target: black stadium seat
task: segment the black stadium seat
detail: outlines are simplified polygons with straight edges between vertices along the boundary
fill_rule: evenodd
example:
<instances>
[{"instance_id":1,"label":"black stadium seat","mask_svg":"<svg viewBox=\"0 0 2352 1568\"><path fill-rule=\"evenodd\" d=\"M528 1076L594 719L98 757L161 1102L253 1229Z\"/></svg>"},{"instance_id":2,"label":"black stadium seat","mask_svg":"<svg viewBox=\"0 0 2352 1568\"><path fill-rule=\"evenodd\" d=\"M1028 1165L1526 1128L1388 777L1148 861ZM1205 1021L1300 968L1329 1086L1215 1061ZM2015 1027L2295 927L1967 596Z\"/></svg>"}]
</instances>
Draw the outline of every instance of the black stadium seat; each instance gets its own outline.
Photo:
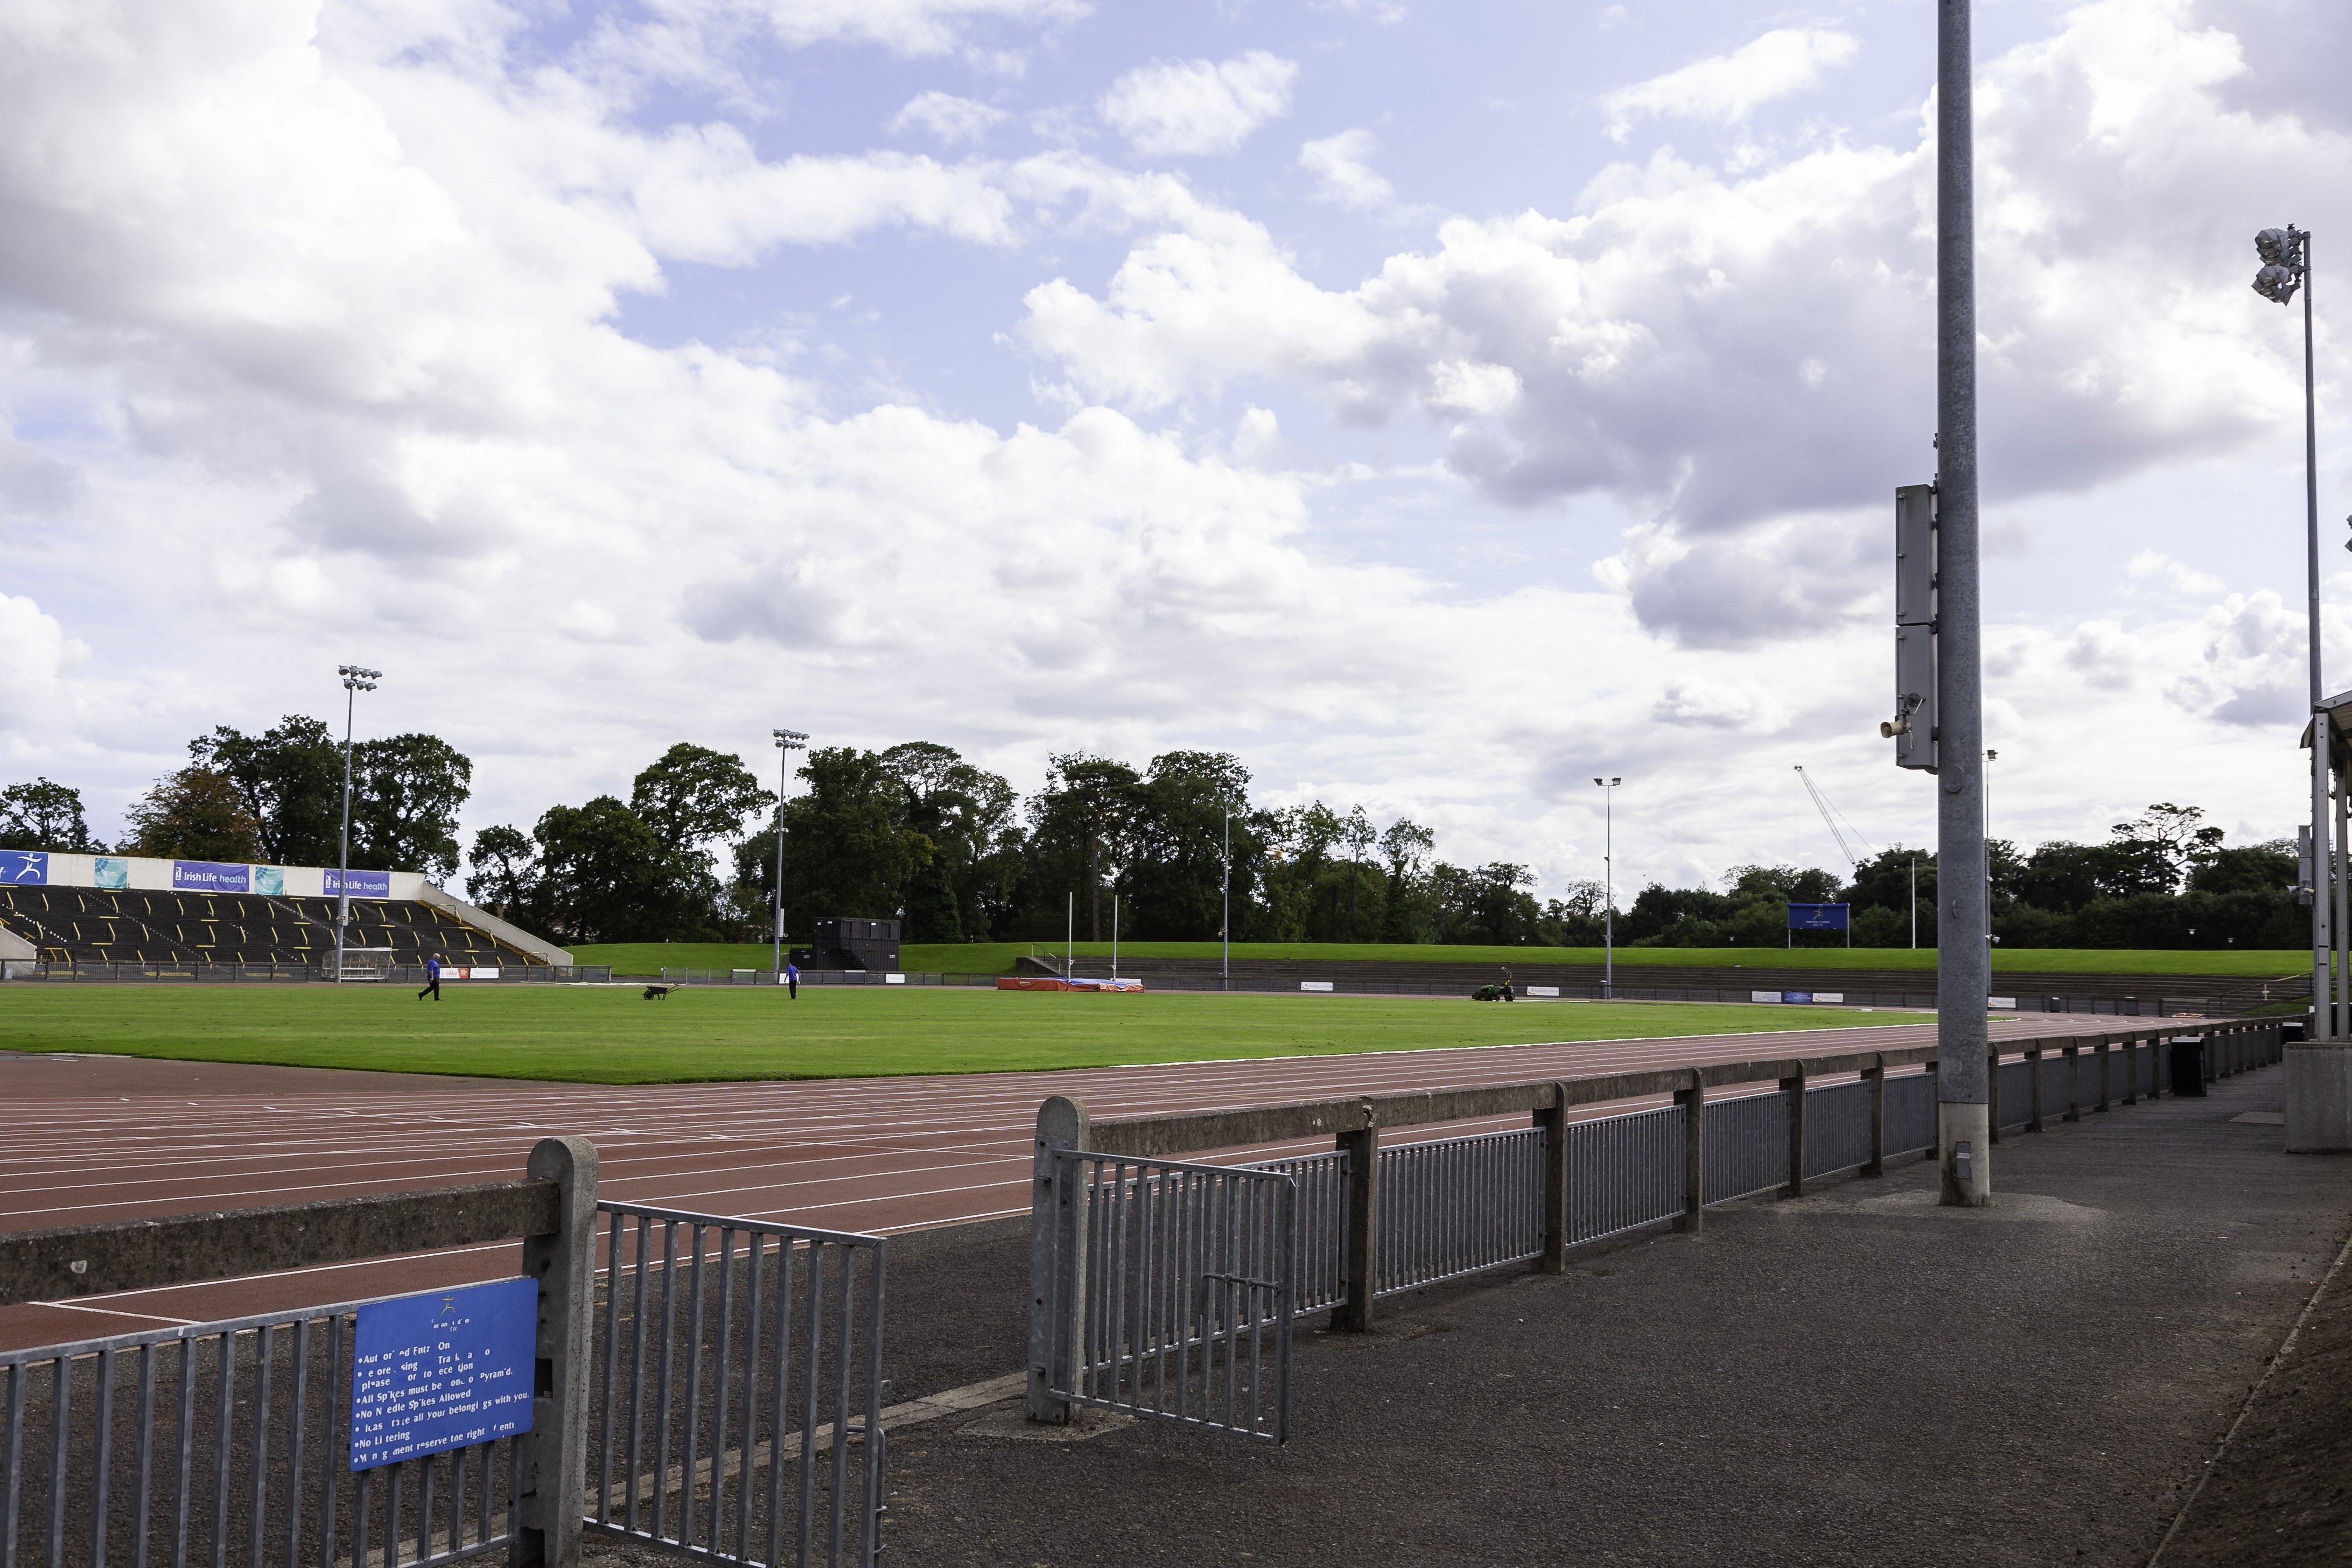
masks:
<instances>
[{"instance_id":1,"label":"black stadium seat","mask_svg":"<svg viewBox=\"0 0 2352 1568\"><path fill-rule=\"evenodd\" d=\"M0 887L0 925L34 944L46 959L156 964L329 964L333 961L335 902L333 899L11 885ZM352 900L346 948L391 950L392 963L418 965L434 953L454 965L540 966L541 962L433 907L413 900Z\"/></svg>"}]
</instances>

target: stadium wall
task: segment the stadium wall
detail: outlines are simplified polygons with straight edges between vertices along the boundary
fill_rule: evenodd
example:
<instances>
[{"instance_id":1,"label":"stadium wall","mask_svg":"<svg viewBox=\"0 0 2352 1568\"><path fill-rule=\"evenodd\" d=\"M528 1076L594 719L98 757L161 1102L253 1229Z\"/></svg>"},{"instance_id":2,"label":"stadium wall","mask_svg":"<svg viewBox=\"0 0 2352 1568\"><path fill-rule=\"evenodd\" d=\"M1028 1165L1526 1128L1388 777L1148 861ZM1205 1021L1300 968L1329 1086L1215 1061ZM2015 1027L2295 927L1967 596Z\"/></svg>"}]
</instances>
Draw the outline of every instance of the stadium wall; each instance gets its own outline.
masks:
<instances>
[{"instance_id":1,"label":"stadium wall","mask_svg":"<svg viewBox=\"0 0 2352 1568\"><path fill-rule=\"evenodd\" d=\"M340 874L335 868L215 862L49 851L0 851L0 883L124 890L244 893L286 897L330 897L337 895ZM351 897L421 902L429 883L421 872L353 869L349 875Z\"/></svg>"}]
</instances>

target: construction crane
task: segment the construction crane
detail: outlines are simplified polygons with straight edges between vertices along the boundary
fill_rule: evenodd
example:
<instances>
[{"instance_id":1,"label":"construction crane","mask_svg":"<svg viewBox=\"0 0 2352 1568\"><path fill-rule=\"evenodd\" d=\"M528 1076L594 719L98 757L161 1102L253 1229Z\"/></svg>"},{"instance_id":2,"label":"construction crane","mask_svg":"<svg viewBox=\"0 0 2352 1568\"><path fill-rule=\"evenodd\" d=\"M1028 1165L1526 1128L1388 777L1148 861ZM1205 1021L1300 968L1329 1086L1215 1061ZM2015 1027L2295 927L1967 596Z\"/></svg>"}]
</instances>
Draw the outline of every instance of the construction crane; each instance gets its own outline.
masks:
<instances>
[{"instance_id":1,"label":"construction crane","mask_svg":"<svg viewBox=\"0 0 2352 1568\"><path fill-rule=\"evenodd\" d=\"M1859 872L1865 856L1857 849L1867 850L1869 846L1864 837L1834 808L1801 763L1794 768L1832 837L1841 854Z\"/></svg>"}]
</instances>

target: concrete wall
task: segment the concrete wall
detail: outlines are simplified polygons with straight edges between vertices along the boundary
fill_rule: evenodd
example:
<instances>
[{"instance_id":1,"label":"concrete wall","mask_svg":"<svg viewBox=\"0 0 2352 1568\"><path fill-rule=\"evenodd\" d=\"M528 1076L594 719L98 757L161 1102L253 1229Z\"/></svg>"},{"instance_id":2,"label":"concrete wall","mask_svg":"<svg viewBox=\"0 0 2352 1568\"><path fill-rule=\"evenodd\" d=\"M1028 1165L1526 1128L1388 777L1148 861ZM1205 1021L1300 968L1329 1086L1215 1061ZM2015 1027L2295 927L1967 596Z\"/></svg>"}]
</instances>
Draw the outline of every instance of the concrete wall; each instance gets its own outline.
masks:
<instances>
[{"instance_id":1,"label":"concrete wall","mask_svg":"<svg viewBox=\"0 0 2352 1568\"><path fill-rule=\"evenodd\" d=\"M199 868L211 868L213 863L137 857L119 857L65 852L43 852L15 863L8 880L32 885L157 891L230 891L293 897L327 897L331 868L314 867L283 867L256 863L216 868L230 876L226 885L208 887ZM429 884L423 874L414 871L355 872L352 896L416 901ZM371 892L361 890L376 876L388 879L384 890ZM243 886L236 885L237 872L242 872Z\"/></svg>"},{"instance_id":2,"label":"concrete wall","mask_svg":"<svg viewBox=\"0 0 2352 1568\"><path fill-rule=\"evenodd\" d=\"M415 897L416 900L449 914L551 965L570 966L575 963L571 953L427 882Z\"/></svg>"}]
</instances>

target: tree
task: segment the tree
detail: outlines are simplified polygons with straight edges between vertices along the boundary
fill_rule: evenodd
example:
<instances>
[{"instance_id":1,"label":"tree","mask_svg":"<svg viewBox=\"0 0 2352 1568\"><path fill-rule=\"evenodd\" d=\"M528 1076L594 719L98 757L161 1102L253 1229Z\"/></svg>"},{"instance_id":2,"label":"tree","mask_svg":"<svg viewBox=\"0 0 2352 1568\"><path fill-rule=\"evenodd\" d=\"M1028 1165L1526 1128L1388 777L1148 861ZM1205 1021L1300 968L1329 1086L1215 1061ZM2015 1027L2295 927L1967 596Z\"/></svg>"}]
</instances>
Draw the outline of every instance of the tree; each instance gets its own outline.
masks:
<instances>
[{"instance_id":1,"label":"tree","mask_svg":"<svg viewBox=\"0 0 2352 1568\"><path fill-rule=\"evenodd\" d=\"M470 793L471 761L436 735L410 733L363 742L353 748L353 797L352 810L352 864L368 868L420 870L437 884L453 876L460 860L456 835L458 810Z\"/></svg>"},{"instance_id":2,"label":"tree","mask_svg":"<svg viewBox=\"0 0 2352 1568\"><path fill-rule=\"evenodd\" d=\"M1130 790L1127 863L1118 883L1129 910L1128 933L1139 939L1207 940L1215 938L1220 929L1225 815L1229 809L1240 818L1234 884L1237 898L1246 902L1255 886L1256 864L1245 806L1249 773L1232 753L1179 750L1154 756L1143 779Z\"/></svg>"},{"instance_id":3,"label":"tree","mask_svg":"<svg viewBox=\"0 0 2352 1568\"><path fill-rule=\"evenodd\" d=\"M467 899L504 919L530 929L544 923L538 907L540 879L535 844L530 837L509 826L492 826L478 832L467 858L475 869L465 884Z\"/></svg>"},{"instance_id":4,"label":"tree","mask_svg":"<svg viewBox=\"0 0 2352 1568\"><path fill-rule=\"evenodd\" d=\"M278 865L336 865L341 828L342 750L321 721L303 715L287 715L276 725L255 736L224 724L188 743L191 760L227 779L260 837L260 858Z\"/></svg>"},{"instance_id":5,"label":"tree","mask_svg":"<svg viewBox=\"0 0 2352 1568\"><path fill-rule=\"evenodd\" d=\"M897 744L879 754L884 771L898 781L902 794L900 820L931 845L929 862L913 874L900 901L907 911L906 940L930 942L984 941L1003 920L1020 875L1017 858L1006 853L1017 796L1008 780L964 762L954 749L926 741Z\"/></svg>"},{"instance_id":6,"label":"tree","mask_svg":"<svg viewBox=\"0 0 2352 1568\"><path fill-rule=\"evenodd\" d=\"M2217 851L2224 836L2221 828L2198 826L2204 815L2201 808L2156 802L2139 818L2114 825L2111 830L2119 847L2129 847L2148 865L2163 865L2168 876L2163 886L2145 889L2169 894L2178 890L2188 873Z\"/></svg>"},{"instance_id":7,"label":"tree","mask_svg":"<svg viewBox=\"0 0 2352 1568\"><path fill-rule=\"evenodd\" d=\"M845 747L814 749L797 774L809 787L784 804L784 907L811 917L898 918L909 880L930 863L934 847L926 837L904 825L904 787L877 752ZM773 890L775 839L772 833L754 835L736 849L738 888L765 900Z\"/></svg>"},{"instance_id":8,"label":"tree","mask_svg":"<svg viewBox=\"0 0 2352 1568\"><path fill-rule=\"evenodd\" d=\"M699 850L718 840L731 843L743 836L745 818L772 807L778 796L762 787L738 756L681 742L670 747L663 756L635 777L630 803L633 810L674 853Z\"/></svg>"},{"instance_id":9,"label":"tree","mask_svg":"<svg viewBox=\"0 0 2352 1568\"><path fill-rule=\"evenodd\" d=\"M148 857L236 863L265 858L259 829L233 783L218 770L193 764L162 779L128 812L132 833L129 852Z\"/></svg>"},{"instance_id":10,"label":"tree","mask_svg":"<svg viewBox=\"0 0 2352 1568\"><path fill-rule=\"evenodd\" d=\"M577 807L556 805L544 814L532 831L539 850L535 901L551 933L572 942L665 941L699 933L694 911L681 897L674 866L658 836L623 802L605 795ZM511 849L503 840L496 848Z\"/></svg>"},{"instance_id":11,"label":"tree","mask_svg":"<svg viewBox=\"0 0 2352 1568\"><path fill-rule=\"evenodd\" d=\"M1138 804L1136 795L1142 777L1128 764L1086 753L1054 754L1046 788L1030 802L1032 856L1040 856L1050 865L1067 863L1076 872L1090 940L1100 941L1104 931L1102 892L1107 880L1115 879L1125 861Z\"/></svg>"},{"instance_id":12,"label":"tree","mask_svg":"<svg viewBox=\"0 0 2352 1568\"><path fill-rule=\"evenodd\" d=\"M79 790L54 783L45 777L0 788L0 848L89 853L104 848L89 833Z\"/></svg>"},{"instance_id":13,"label":"tree","mask_svg":"<svg viewBox=\"0 0 2352 1568\"><path fill-rule=\"evenodd\" d=\"M2294 846L2284 839L2247 846L2217 848L2190 875L2189 884L2190 892L2221 895L2242 893L2291 894L2298 880L2298 858Z\"/></svg>"},{"instance_id":14,"label":"tree","mask_svg":"<svg viewBox=\"0 0 2352 1568\"><path fill-rule=\"evenodd\" d=\"M1381 833L1377 844L1385 867L1384 909L1380 941L1391 942L1433 940L1434 920L1425 869L1434 854L1434 837L1430 829L1402 816Z\"/></svg>"}]
</instances>

